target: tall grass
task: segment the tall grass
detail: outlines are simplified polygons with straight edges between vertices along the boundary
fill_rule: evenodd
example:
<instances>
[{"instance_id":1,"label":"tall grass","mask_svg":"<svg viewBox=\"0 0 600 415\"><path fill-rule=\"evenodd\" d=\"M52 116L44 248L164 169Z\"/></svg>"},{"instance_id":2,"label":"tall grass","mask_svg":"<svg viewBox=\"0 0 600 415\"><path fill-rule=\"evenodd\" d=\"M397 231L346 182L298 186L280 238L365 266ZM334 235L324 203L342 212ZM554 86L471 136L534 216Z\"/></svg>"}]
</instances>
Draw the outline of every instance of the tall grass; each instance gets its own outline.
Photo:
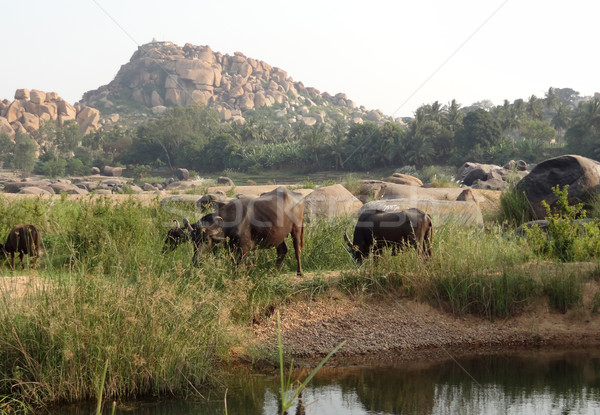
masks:
<instances>
[{"instance_id":1,"label":"tall grass","mask_svg":"<svg viewBox=\"0 0 600 415\"><path fill-rule=\"evenodd\" d=\"M275 249L253 251L244 263L236 264L235 255L222 245L213 255L205 254L200 267L192 267L190 243L168 253L161 252L166 232L173 219L200 215L187 205L163 205L157 200L144 204L132 198L118 204L107 198L88 197L78 200L33 198L10 202L0 195L0 230L5 236L12 225L19 222L36 224L42 230L44 253L36 271L25 272L46 282L45 287L20 298L0 296L0 396L17 396L20 401L37 405L65 401L96 400L99 380L105 373L103 399L119 399L143 396L194 393L199 386L211 383L220 363L229 360L229 348L244 341L243 333L254 319L271 314L281 305L299 298L307 299L338 288L353 295L403 295L427 301L455 313L474 313L490 319L510 316L541 295L547 296L552 306L562 310L579 304L585 275L560 279L560 271L547 278L523 265L540 259L525 239L519 239L497 227L481 229L448 224L435 227L433 257L424 261L413 248L393 257L387 249L379 258L370 257L358 268L344 248L343 233L355 224L352 218L307 223L302 261L306 277L295 278L295 258L291 245L281 271L275 271ZM12 275L6 266L0 269L3 276ZM337 270L338 279L325 274Z\"/></svg>"}]
</instances>

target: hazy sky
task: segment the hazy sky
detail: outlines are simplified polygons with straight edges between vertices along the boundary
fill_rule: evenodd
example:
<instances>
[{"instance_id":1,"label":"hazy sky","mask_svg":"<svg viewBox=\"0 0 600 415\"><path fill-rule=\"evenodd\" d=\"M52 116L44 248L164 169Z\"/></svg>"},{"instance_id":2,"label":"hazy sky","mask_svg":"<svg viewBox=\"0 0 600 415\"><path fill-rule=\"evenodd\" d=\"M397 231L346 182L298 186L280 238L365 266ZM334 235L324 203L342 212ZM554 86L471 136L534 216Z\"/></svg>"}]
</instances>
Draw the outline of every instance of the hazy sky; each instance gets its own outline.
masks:
<instances>
[{"instance_id":1,"label":"hazy sky","mask_svg":"<svg viewBox=\"0 0 600 415\"><path fill-rule=\"evenodd\" d=\"M495 104L535 95L542 98L549 87L571 88L586 96L600 91L600 54L597 48L600 2L593 0L471 0L354 1L306 0L301 2L250 0L192 1L118 0L30 0L4 2L0 19L2 29L0 99L13 99L15 90L21 88L54 91L71 103L79 101L84 93L110 82L139 46L152 40L169 40L182 47L185 43L210 46L214 50L228 55L237 51L283 69L295 80L331 94L344 92L359 105L380 109L388 115L411 116L420 105L437 101L446 105L454 98L463 106L489 99Z\"/></svg>"}]
</instances>

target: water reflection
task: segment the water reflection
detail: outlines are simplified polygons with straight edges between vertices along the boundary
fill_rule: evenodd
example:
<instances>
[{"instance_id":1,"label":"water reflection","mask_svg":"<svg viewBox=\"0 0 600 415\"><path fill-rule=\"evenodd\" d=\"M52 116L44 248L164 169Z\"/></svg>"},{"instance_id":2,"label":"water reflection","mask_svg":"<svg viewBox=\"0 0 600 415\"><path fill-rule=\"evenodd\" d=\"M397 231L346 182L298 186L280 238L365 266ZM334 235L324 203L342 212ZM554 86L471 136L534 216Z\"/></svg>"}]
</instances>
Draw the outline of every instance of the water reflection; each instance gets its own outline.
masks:
<instances>
[{"instance_id":1,"label":"water reflection","mask_svg":"<svg viewBox=\"0 0 600 415\"><path fill-rule=\"evenodd\" d=\"M385 367L355 367L340 369L324 368L313 380L310 387L303 394L303 407L296 406L289 411L289 415L316 414L356 415L369 414L553 414L600 414L600 351L586 350L566 352L490 355L432 363L424 362L392 362ZM240 373L228 381L227 413L234 415L274 415L279 413L277 401L279 381L276 376ZM225 390L215 391L203 401L175 401L119 405L116 414L158 415L225 414ZM90 414L89 408L79 407L70 409L64 408L54 413L65 415Z\"/></svg>"}]
</instances>

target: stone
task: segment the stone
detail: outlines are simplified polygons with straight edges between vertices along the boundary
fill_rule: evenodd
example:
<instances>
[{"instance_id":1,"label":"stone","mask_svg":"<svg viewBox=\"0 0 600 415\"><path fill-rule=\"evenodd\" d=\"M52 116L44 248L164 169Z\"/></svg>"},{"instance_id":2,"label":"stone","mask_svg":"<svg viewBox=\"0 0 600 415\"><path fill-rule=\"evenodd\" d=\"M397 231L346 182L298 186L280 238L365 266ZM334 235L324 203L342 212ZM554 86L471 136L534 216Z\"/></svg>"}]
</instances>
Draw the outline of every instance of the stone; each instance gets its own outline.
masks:
<instances>
[{"instance_id":1,"label":"stone","mask_svg":"<svg viewBox=\"0 0 600 415\"><path fill-rule=\"evenodd\" d=\"M456 200L459 201L467 201L471 202L478 203L475 197L474 191L469 188L465 188L457 197Z\"/></svg>"},{"instance_id":2,"label":"stone","mask_svg":"<svg viewBox=\"0 0 600 415\"><path fill-rule=\"evenodd\" d=\"M180 180L188 180L189 178L189 172L187 169L183 168L177 168L175 171L175 173L176 177Z\"/></svg>"},{"instance_id":3,"label":"stone","mask_svg":"<svg viewBox=\"0 0 600 415\"><path fill-rule=\"evenodd\" d=\"M0 117L0 134L7 134L13 140L15 136L15 132L6 118L2 117Z\"/></svg>"},{"instance_id":4,"label":"stone","mask_svg":"<svg viewBox=\"0 0 600 415\"><path fill-rule=\"evenodd\" d=\"M98 110L94 108L88 107L83 107L77 114L76 119L79 125L81 133L85 135L86 134L92 131L96 131L98 128L98 123L100 119L100 114Z\"/></svg>"},{"instance_id":5,"label":"stone","mask_svg":"<svg viewBox=\"0 0 600 415\"><path fill-rule=\"evenodd\" d=\"M502 167L495 165L478 163L466 162L459 169L456 176L456 180L462 183L467 186L471 186L476 180L487 180L489 173L493 170L503 169Z\"/></svg>"},{"instance_id":6,"label":"stone","mask_svg":"<svg viewBox=\"0 0 600 415\"><path fill-rule=\"evenodd\" d=\"M14 96L15 100L26 100L30 98L30 91L27 89L17 89Z\"/></svg>"},{"instance_id":7,"label":"stone","mask_svg":"<svg viewBox=\"0 0 600 415\"><path fill-rule=\"evenodd\" d=\"M562 190L565 185L569 185L568 196L569 203L588 202L593 197L600 192L600 162L578 155L564 155L543 161L535 166L530 173L518 182L516 187L524 192L537 218L542 219L546 217L546 211L541 201L545 201L552 209L556 204L557 199L552 190L557 185Z\"/></svg>"},{"instance_id":8,"label":"stone","mask_svg":"<svg viewBox=\"0 0 600 415\"><path fill-rule=\"evenodd\" d=\"M40 120L38 116L27 112L24 112L22 118L22 124L26 131L30 133L39 129L40 125Z\"/></svg>"},{"instance_id":9,"label":"stone","mask_svg":"<svg viewBox=\"0 0 600 415\"><path fill-rule=\"evenodd\" d=\"M18 193L20 194L41 195L45 195L54 194L54 192L50 190L33 186L27 186L29 187L24 187L20 189Z\"/></svg>"},{"instance_id":10,"label":"stone","mask_svg":"<svg viewBox=\"0 0 600 415\"><path fill-rule=\"evenodd\" d=\"M102 170L102 175L106 176L115 177L119 177L121 176L124 169L125 168L119 167L104 166Z\"/></svg>"},{"instance_id":11,"label":"stone","mask_svg":"<svg viewBox=\"0 0 600 415\"><path fill-rule=\"evenodd\" d=\"M308 220L325 218L329 219L337 217L350 215L358 211L362 207L363 203L344 187L340 184L334 184L334 185L318 188L305 197L305 215Z\"/></svg>"},{"instance_id":12,"label":"stone","mask_svg":"<svg viewBox=\"0 0 600 415\"><path fill-rule=\"evenodd\" d=\"M38 104L41 104L45 102L46 98L46 93L35 89L34 89L30 91L30 98L31 102Z\"/></svg>"},{"instance_id":13,"label":"stone","mask_svg":"<svg viewBox=\"0 0 600 415\"><path fill-rule=\"evenodd\" d=\"M79 187L75 185L61 182L55 182L49 185L57 195L62 193L67 194L87 194L88 190Z\"/></svg>"},{"instance_id":14,"label":"stone","mask_svg":"<svg viewBox=\"0 0 600 415\"><path fill-rule=\"evenodd\" d=\"M366 210L375 209L385 211L400 211L412 208L417 208L431 215L435 235L435 227L443 224L450 223L454 223L463 226L472 226L483 227L483 217L480 209L477 203L464 201L446 200L410 199L403 199L391 199L369 202L363 205L358 214Z\"/></svg>"},{"instance_id":15,"label":"stone","mask_svg":"<svg viewBox=\"0 0 600 415\"><path fill-rule=\"evenodd\" d=\"M18 121L22 116L25 111L25 102L21 100L14 100L8 107L5 116L9 123L13 124L11 123Z\"/></svg>"},{"instance_id":16,"label":"stone","mask_svg":"<svg viewBox=\"0 0 600 415\"><path fill-rule=\"evenodd\" d=\"M233 181L233 180L228 177L223 176L219 176L217 180L217 184L222 185L226 185L233 186L235 185Z\"/></svg>"},{"instance_id":17,"label":"stone","mask_svg":"<svg viewBox=\"0 0 600 415\"><path fill-rule=\"evenodd\" d=\"M394 173L393 175L383 180L392 183L409 185L416 186L423 186L422 181L418 178L410 175L399 173Z\"/></svg>"},{"instance_id":18,"label":"stone","mask_svg":"<svg viewBox=\"0 0 600 415\"><path fill-rule=\"evenodd\" d=\"M90 170L90 173L93 175L97 175L101 173L101 172L100 168L96 167L92 167Z\"/></svg>"}]
</instances>

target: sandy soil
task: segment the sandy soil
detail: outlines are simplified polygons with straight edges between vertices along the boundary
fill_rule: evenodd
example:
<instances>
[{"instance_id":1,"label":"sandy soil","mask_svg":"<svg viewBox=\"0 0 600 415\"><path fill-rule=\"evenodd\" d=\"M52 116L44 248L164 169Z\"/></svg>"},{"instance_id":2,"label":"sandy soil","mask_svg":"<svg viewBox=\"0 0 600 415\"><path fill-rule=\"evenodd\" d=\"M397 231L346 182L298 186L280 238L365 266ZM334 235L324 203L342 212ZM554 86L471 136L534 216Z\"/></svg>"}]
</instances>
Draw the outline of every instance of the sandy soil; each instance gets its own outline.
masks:
<instances>
[{"instance_id":1,"label":"sandy soil","mask_svg":"<svg viewBox=\"0 0 600 415\"><path fill-rule=\"evenodd\" d=\"M339 293L323 298L287 304L253 325L254 346L277 344L276 313L280 311L284 350L297 360L311 362L324 356L343 340L347 342L336 355L336 360L357 362L375 359L379 361L387 357L395 359L412 359L423 356L440 358L484 352L534 348L565 348L600 345L600 316L590 312L593 294L600 290L600 283L593 281L586 285L583 306L563 314L549 308L545 299L525 310L520 315L505 320L489 321L476 316L468 315L458 317L425 303L406 298L382 297L367 297L355 298Z\"/></svg>"}]
</instances>

